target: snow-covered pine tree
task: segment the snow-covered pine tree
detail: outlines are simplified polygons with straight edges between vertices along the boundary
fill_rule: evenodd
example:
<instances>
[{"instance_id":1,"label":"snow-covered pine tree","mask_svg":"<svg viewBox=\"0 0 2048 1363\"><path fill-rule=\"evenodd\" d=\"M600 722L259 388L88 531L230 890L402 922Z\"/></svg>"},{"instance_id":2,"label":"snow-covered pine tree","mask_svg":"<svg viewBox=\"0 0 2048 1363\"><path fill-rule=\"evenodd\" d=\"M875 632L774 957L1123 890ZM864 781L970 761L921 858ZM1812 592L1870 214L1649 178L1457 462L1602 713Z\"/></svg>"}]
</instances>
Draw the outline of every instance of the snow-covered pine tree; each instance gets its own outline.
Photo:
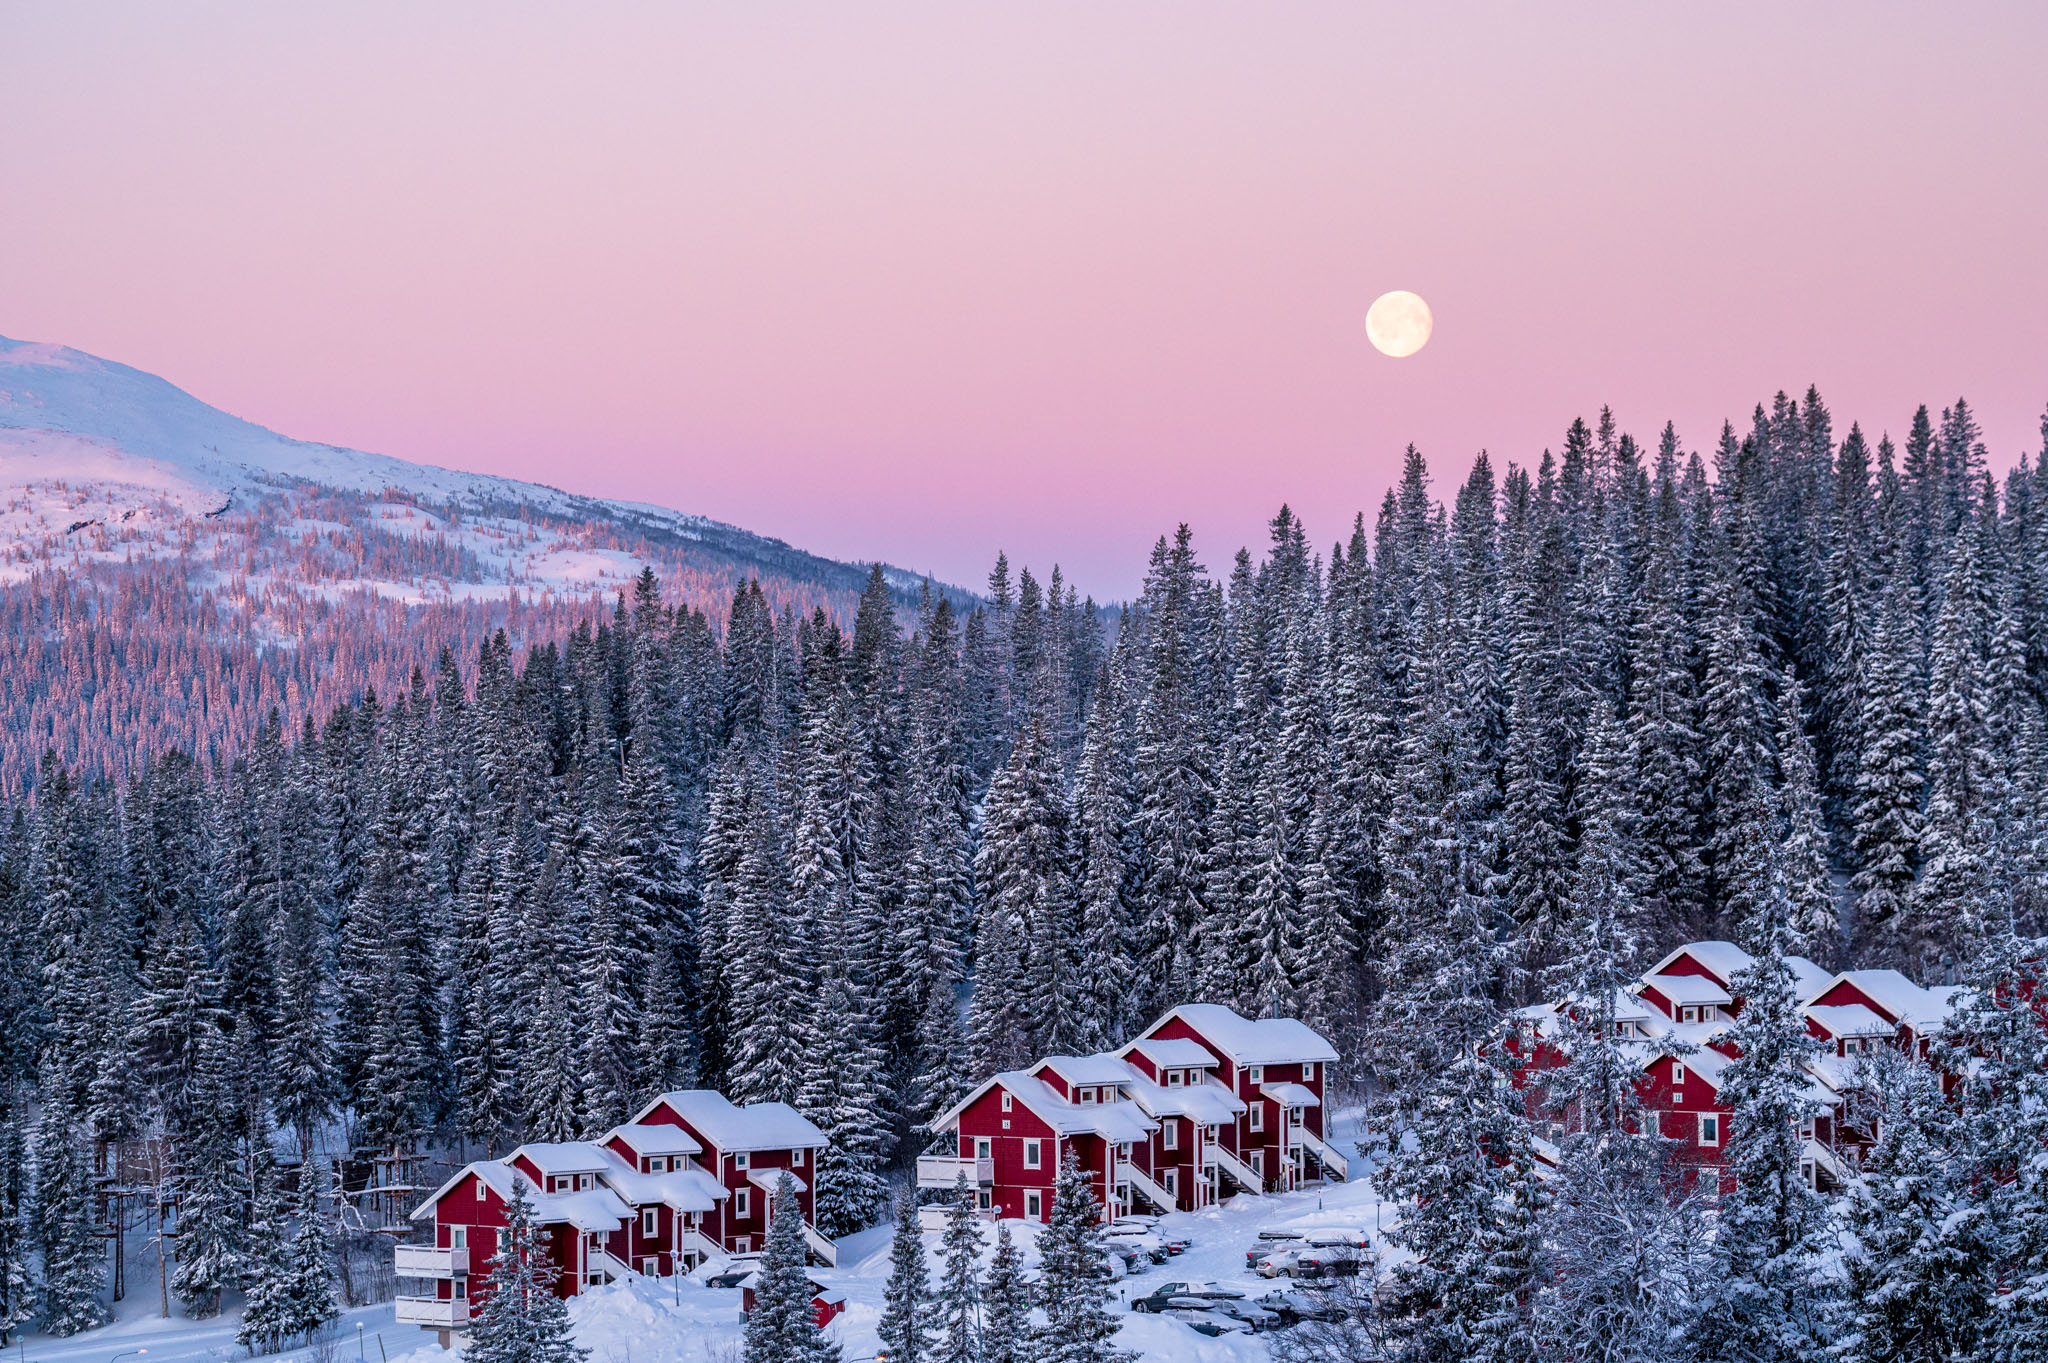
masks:
<instances>
[{"instance_id":1,"label":"snow-covered pine tree","mask_svg":"<svg viewBox=\"0 0 2048 1363\"><path fill-rule=\"evenodd\" d=\"M35 1223L43 1273L42 1314L44 1331L63 1338L105 1323L109 1315L100 1295L105 1285L106 1248L95 1223L95 1195L86 1131L72 1102L64 1073L60 1069L47 1075L35 1149L37 1180Z\"/></svg>"},{"instance_id":2,"label":"snow-covered pine tree","mask_svg":"<svg viewBox=\"0 0 2048 1363\"><path fill-rule=\"evenodd\" d=\"M722 965L731 1014L730 1096L737 1102L792 1101L800 1084L801 1003L811 986L805 919L789 912L788 874L771 796L764 789L757 793L754 818L747 830L735 875L726 932L727 953Z\"/></svg>"},{"instance_id":3,"label":"snow-covered pine tree","mask_svg":"<svg viewBox=\"0 0 2048 1363\"><path fill-rule=\"evenodd\" d=\"M1880 1046L1862 1059L1864 1101L1858 1117L1875 1124L1878 1137L1846 1191L1842 1216L1844 1313L1834 1355L1844 1363L1886 1363L1901 1359L1975 1358L1995 1292L1995 1271L1987 1242L1995 1232L1968 1195L1966 1162L1958 1158L1956 1121L1942 1097L1936 1073L1914 1059Z\"/></svg>"},{"instance_id":4,"label":"snow-covered pine tree","mask_svg":"<svg viewBox=\"0 0 2048 1363\"><path fill-rule=\"evenodd\" d=\"M285 1193L273 1162L262 1163L252 1196L241 1284L245 1305L234 1339L253 1356L275 1352L285 1344L284 1325L291 1285L290 1200Z\"/></svg>"},{"instance_id":5,"label":"snow-covered pine tree","mask_svg":"<svg viewBox=\"0 0 2048 1363\"><path fill-rule=\"evenodd\" d=\"M1795 678L1788 678L1779 699L1781 714L1777 745L1779 779L1777 798L1784 833L1778 852L1791 909L1790 949L1830 969L1840 959L1842 938L1834 881L1828 862L1828 838L1824 821L1815 754L1803 724L1803 692Z\"/></svg>"},{"instance_id":6,"label":"snow-covered pine tree","mask_svg":"<svg viewBox=\"0 0 2048 1363\"><path fill-rule=\"evenodd\" d=\"M293 1206L295 1223L290 1236L289 1272L278 1318L279 1328L285 1339L302 1338L310 1340L326 1328L340 1315L335 1299L335 1272L330 1251L332 1239L323 1201L328 1180L324 1166L311 1161L302 1161Z\"/></svg>"},{"instance_id":7,"label":"snow-covered pine tree","mask_svg":"<svg viewBox=\"0 0 2048 1363\"><path fill-rule=\"evenodd\" d=\"M1781 876L1771 876L1771 894L1748 925L1747 938L1755 962L1731 981L1731 992L1745 1001L1729 1034L1739 1054L1723 1073L1718 1097L1729 1107L1727 1171L1734 1187L1721 1197L1714 1243L1714 1284L1693 1323L1692 1342L1702 1358L1750 1358L1762 1363L1814 1363L1823 1358L1834 1327L1836 1301L1823 1258L1824 1204L1802 1175L1800 1126L1812 1110L1804 1064L1818 1051L1798 1011L1791 972L1785 962L1789 914Z\"/></svg>"},{"instance_id":8,"label":"snow-covered pine tree","mask_svg":"<svg viewBox=\"0 0 2048 1363\"><path fill-rule=\"evenodd\" d=\"M521 1074L526 1137L540 1141L567 1141L576 1139L584 1127L572 1021L560 984L552 977L545 978L527 1027Z\"/></svg>"},{"instance_id":9,"label":"snow-covered pine tree","mask_svg":"<svg viewBox=\"0 0 2048 1363\"><path fill-rule=\"evenodd\" d=\"M985 1313L980 1340L979 1363L1034 1363L1030 1315L1030 1291L1023 1279L1023 1265L1006 1220L998 1221L995 1247L983 1293Z\"/></svg>"},{"instance_id":10,"label":"snow-covered pine tree","mask_svg":"<svg viewBox=\"0 0 2048 1363\"><path fill-rule=\"evenodd\" d=\"M979 1266L983 1240L975 1208L975 1193L963 1172L956 1180L941 1243L941 1277L935 1293L937 1334L931 1356L934 1363L977 1363L981 1356L983 1305Z\"/></svg>"},{"instance_id":11,"label":"snow-covered pine tree","mask_svg":"<svg viewBox=\"0 0 2048 1363\"><path fill-rule=\"evenodd\" d=\"M974 998L970 1013L973 1053L980 1072L1018 1068L1045 1051L1061 1049L1056 1038L1072 1032L1063 992L1074 981L1077 944L1069 927L1071 895L1067 864L1066 807L1045 717L1035 710L1028 714L1007 762L990 784L975 870L980 899Z\"/></svg>"},{"instance_id":12,"label":"snow-covered pine tree","mask_svg":"<svg viewBox=\"0 0 2048 1363\"><path fill-rule=\"evenodd\" d=\"M1919 858L1922 833L1919 688L1915 680L1917 643L1903 554L1896 556L1875 612L1860 690L1862 749L1856 778L1851 840L1857 868L1851 884L1856 893L1856 928L1865 939L1892 943L1894 957Z\"/></svg>"},{"instance_id":13,"label":"snow-covered pine tree","mask_svg":"<svg viewBox=\"0 0 2048 1363\"><path fill-rule=\"evenodd\" d=\"M0 1089L0 1348L10 1342L15 1329L34 1317L37 1289L31 1252L34 1239L28 1145L25 1132L26 1110L22 1092L12 1082Z\"/></svg>"},{"instance_id":14,"label":"snow-covered pine tree","mask_svg":"<svg viewBox=\"0 0 2048 1363\"><path fill-rule=\"evenodd\" d=\"M907 1194L898 1197L891 1245L890 1272L884 1295L884 1308L876 1329L890 1360L905 1363L926 1363L934 1357L934 1336L940 1323L935 1300L930 1285L921 1229L915 1199Z\"/></svg>"},{"instance_id":15,"label":"snow-covered pine tree","mask_svg":"<svg viewBox=\"0 0 2048 1363\"><path fill-rule=\"evenodd\" d=\"M813 1214L818 1229L829 1238L851 1234L873 1224L886 1204L885 1153L890 1136L883 1053L875 1038L866 1000L853 978L848 943L825 947L825 961L806 1025L808 1033L803 1053L804 1077L795 1106L824 1132L828 1144L816 1154Z\"/></svg>"},{"instance_id":16,"label":"snow-covered pine tree","mask_svg":"<svg viewBox=\"0 0 2048 1363\"><path fill-rule=\"evenodd\" d=\"M743 1340L743 1363L839 1363L841 1352L837 1342L828 1338L816 1322L812 1288L806 1266L801 1206L794 1182L787 1174L778 1181L770 1226L754 1287L755 1306L746 1323Z\"/></svg>"},{"instance_id":17,"label":"snow-covered pine tree","mask_svg":"<svg viewBox=\"0 0 2048 1363\"><path fill-rule=\"evenodd\" d=\"M1105 1250L1098 1226L1100 1208L1088 1177L1070 1148L1061 1161L1049 1220L1038 1239L1042 1276L1037 1294L1046 1322L1034 1331L1036 1363L1123 1363L1134 1356L1111 1344L1121 1324L1106 1308L1109 1293L1101 1266Z\"/></svg>"},{"instance_id":18,"label":"snow-covered pine tree","mask_svg":"<svg viewBox=\"0 0 2048 1363\"><path fill-rule=\"evenodd\" d=\"M250 1190L245 1186L236 1129L238 1116L227 1072L228 1041L216 1030L209 1030L202 1040L190 1101L174 1137L175 1180L178 1194L176 1229L177 1265L170 1285L190 1317L206 1318L219 1313L223 1289L240 1284L246 1271L243 1209Z\"/></svg>"},{"instance_id":19,"label":"snow-covered pine tree","mask_svg":"<svg viewBox=\"0 0 2048 1363\"><path fill-rule=\"evenodd\" d=\"M514 1197L507 1203L507 1224L499 1235L499 1248L483 1286L485 1299L470 1327L465 1357L473 1363L584 1363L590 1353L574 1344L564 1301L554 1290L555 1271L541 1232L532 1221L532 1204L523 1180L515 1180Z\"/></svg>"}]
</instances>

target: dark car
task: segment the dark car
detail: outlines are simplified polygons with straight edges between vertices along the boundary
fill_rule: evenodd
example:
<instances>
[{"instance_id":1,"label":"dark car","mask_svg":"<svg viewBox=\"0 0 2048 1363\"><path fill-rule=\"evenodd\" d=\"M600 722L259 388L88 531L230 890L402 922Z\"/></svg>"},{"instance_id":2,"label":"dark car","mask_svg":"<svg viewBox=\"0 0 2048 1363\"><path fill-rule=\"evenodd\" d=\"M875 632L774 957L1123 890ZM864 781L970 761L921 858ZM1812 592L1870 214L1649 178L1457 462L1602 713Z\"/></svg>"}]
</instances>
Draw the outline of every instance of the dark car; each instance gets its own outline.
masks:
<instances>
[{"instance_id":1,"label":"dark car","mask_svg":"<svg viewBox=\"0 0 2048 1363\"><path fill-rule=\"evenodd\" d=\"M1253 1304L1278 1316L1283 1325L1290 1326L1306 1320L1335 1323L1348 1319L1349 1313L1346 1308L1319 1299L1306 1293L1281 1291L1276 1290L1253 1300Z\"/></svg>"},{"instance_id":2,"label":"dark car","mask_svg":"<svg viewBox=\"0 0 2048 1363\"><path fill-rule=\"evenodd\" d=\"M709 1275L704 1279L706 1286L714 1288L737 1288L746 1279L758 1271L758 1265L753 1263L744 1263L734 1265L714 1274Z\"/></svg>"},{"instance_id":3,"label":"dark car","mask_svg":"<svg viewBox=\"0 0 2048 1363\"><path fill-rule=\"evenodd\" d=\"M1187 1304L1243 1300L1244 1293L1209 1282L1176 1282L1163 1283L1145 1297L1136 1298L1130 1303L1133 1311L1159 1313L1177 1304L1175 1298L1187 1299Z\"/></svg>"}]
</instances>

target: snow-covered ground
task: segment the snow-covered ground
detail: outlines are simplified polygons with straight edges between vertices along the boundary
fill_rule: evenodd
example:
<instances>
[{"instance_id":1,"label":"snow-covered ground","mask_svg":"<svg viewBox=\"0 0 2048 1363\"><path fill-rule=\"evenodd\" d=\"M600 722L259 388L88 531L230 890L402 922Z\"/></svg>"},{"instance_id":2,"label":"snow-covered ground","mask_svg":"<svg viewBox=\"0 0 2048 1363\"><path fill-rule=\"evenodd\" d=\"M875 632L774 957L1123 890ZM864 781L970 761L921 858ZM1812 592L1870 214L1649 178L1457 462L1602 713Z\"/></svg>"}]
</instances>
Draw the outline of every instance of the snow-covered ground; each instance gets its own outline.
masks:
<instances>
[{"instance_id":1,"label":"snow-covered ground","mask_svg":"<svg viewBox=\"0 0 2048 1363\"><path fill-rule=\"evenodd\" d=\"M1128 1311L1127 1302L1168 1281L1210 1280L1243 1290L1249 1299L1292 1284L1262 1279L1246 1271L1245 1252L1262 1229L1362 1228L1386 1257L1383 1235L1395 1215L1362 1176L1353 1182L1281 1195L1234 1198L1220 1207L1163 1218L1162 1228L1193 1242L1189 1251L1119 1282L1116 1308L1126 1321L1117 1342L1151 1363L1257 1363L1270 1357L1265 1336L1205 1337L1177 1319ZM701 1278L721 1266L714 1262L689 1279L633 1279L572 1299L569 1310L579 1343L590 1351L591 1363L736 1363L742 1327L739 1290L707 1288ZM0 1363L109 1363L126 1353L123 1363L219 1363L248 1356L234 1342L240 1305L209 1321L158 1318L153 1280L137 1283L113 1324L64 1341L31 1334ZM847 1295L847 1309L832 1325L848 1363L875 1357L880 1345L876 1334L889 1267L890 1228L884 1224L839 1241L840 1268L814 1270L814 1277ZM329 1359L301 1346L276 1357L289 1363L443 1363L449 1358L426 1330L394 1324L390 1304L345 1312ZM1028 1264L1035 1264L1036 1224L1010 1223ZM1358 1133L1357 1113L1337 1118L1338 1145L1348 1149ZM940 1236L926 1235L927 1254L936 1278ZM985 1258L993 1249L994 1227L987 1225Z\"/></svg>"}]
</instances>

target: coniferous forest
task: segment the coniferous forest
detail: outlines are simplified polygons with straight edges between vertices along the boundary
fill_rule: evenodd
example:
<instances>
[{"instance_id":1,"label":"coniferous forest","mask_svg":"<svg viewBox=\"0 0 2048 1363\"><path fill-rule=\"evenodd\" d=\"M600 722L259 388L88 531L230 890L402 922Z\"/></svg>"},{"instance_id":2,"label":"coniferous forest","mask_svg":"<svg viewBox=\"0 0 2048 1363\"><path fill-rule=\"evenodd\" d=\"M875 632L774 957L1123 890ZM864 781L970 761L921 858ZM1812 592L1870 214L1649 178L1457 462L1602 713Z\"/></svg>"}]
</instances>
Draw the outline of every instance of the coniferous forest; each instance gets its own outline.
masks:
<instances>
[{"instance_id":1,"label":"coniferous forest","mask_svg":"<svg viewBox=\"0 0 2048 1363\"><path fill-rule=\"evenodd\" d=\"M1389 1193L1417 1204L1401 1233L1417 1257L1382 1284L1383 1346L1413 1358L1985 1358L2048 1357L2048 1037L2024 1010L2048 903L2048 449L1997 475L1966 404L1918 414L1897 441L1837 425L1812 390L1691 451L1670 427L1642 443L1601 415L1535 458L1436 472L1411 447L1400 482L1369 516L1281 508L1266 545L1222 559L1182 527L1157 539L1139 598L1111 611L999 557L978 605L901 608L879 570L847 617L778 609L750 582L720 615L672 604L654 573L561 636L421 659L410 682L289 728L273 717L229 764L165 750L116 783L47 761L0 831L0 1323L95 1324L107 1273L93 1173L109 1142L156 1153L181 1206L173 1296L203 1315L281 1243L294 1202L272 1157L425 1150L444 1160L606 1130L662 1089L699 1085L796 1106L831 1139L816 1174L820 1228L842 1234L887 1217L891 1178L930 1140L923 1124L991 1072L1116 1045L1170 1005L1199 999L1303 1019L1338 1043L1343 1091L1369 1105ZM1872 1089L1886 1105L1871 1175L1832 1205L1798 1181L1796 1068L1805 1036L1760 971L1731 1084L1734 1192L1715 1198L1676 1183L1589 1044L1561 1080L1587 1119L1553 1175L1536 1176L1506 1038L1523 1004L1611 987L1682 941L1723 937L1774 963L1787 954L1967 985L1951 1092L1902 1069Z\"/></svg>"}]
</instances>

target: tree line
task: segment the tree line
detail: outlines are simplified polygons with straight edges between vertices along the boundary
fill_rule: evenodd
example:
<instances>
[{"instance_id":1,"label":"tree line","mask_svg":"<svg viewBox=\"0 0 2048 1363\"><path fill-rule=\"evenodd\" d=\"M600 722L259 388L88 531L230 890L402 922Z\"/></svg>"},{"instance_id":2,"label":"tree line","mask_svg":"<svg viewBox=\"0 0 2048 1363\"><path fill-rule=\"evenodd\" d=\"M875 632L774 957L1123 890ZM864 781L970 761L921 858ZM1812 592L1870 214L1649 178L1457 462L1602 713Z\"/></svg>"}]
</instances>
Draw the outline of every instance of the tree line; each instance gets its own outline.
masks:
<instances>
[{"instance_id":1,"label":"tree line","mask_svg":"<svg viewBox=\"0 0 2048 1363\"><path fill-rule=\"evenodd\" d=\"M1197 998L1306 1019L1354 1062L1339 1080L1431 1101L1450 1077L1478 1089L1500 1077L1466 1067L1507 1006L1540 997L1597 934L1611 960L1636 964L1687 938L1773 933L1821 963L1899 963L1923 979L1968 972L1994 931L2039 932L2048 803L2048 518L2035 460L1996 480L1967 405L1916 415L1901 444L1844 434L1813 392L1777 399L1700 456L1669 427L1644 447L1603 415L1524 468L1479 455L1445 503L1415 450L1370 524L1362 514L1322 553L1284 507L1265 546L1212 575L1185 526L1155 543L1141 596L1114 614L999 557L981 602L962 612L936 591L904 610L878 567L846 616L781 608L747 582L717 620L646 573L612 610L517 654L504 633L290 729L275 715L228 765L166 750L119 788L49 758L0 839L0 1151L34 1147L48 1240L68 1147L159 1134L197 1198L217 1152L289 1133L298 1148L493 1150L603 1131L660 1089L697 1084L795 1104L825 1130L816 1215L829 1234L876 1220L887 1178L970 1080L1040 1057L1118 1044L1163 1008Z\"/></svg>"}]
</instances>

